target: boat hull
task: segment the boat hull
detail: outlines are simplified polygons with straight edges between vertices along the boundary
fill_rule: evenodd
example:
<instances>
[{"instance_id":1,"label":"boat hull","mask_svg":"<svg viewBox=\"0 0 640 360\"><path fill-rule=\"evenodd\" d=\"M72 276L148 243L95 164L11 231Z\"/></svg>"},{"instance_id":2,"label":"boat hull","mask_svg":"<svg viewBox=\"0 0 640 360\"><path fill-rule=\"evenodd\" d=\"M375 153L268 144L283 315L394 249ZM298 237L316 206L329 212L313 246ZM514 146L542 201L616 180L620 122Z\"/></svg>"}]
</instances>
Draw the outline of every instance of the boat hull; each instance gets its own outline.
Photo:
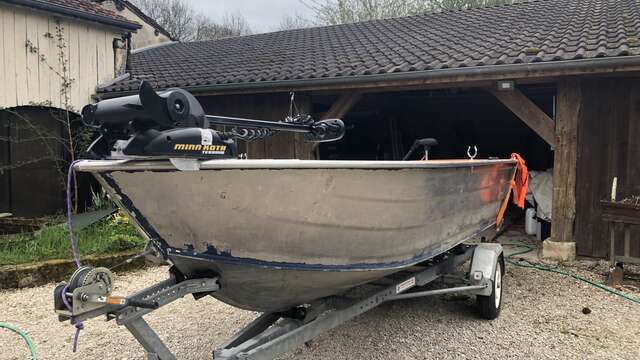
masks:
<instances>
[{"instance_id":1,"label":"boat hull","mask_svg":"<svg viewBox=\"0 0 640 360\"><path fill-rule=\"evenodd\" d=\"M220 277L221 289L214 296L235 306L257 311L279 311L337 293L401 270L438 255L494 226L499 206L506 196L515 168L513 161L358 162L247 160L225 160L198 163L199 171L178 171L167 162L115 162L101 161L81 163L78 169L93 172L109 192L114 195L148 237L184 275L189 277L215 274Z\"/></svg>"}]
</instances>

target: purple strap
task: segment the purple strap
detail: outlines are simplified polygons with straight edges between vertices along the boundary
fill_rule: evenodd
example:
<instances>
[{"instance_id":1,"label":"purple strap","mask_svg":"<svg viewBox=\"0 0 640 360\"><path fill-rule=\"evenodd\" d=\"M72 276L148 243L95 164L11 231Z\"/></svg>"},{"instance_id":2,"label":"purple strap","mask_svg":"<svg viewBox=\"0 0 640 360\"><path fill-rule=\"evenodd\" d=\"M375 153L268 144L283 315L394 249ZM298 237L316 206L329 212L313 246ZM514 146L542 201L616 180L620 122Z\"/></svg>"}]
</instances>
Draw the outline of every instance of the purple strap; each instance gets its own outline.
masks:
<instances>
[{"instance_id":1,"label":"purple strap","mask_svg":"<svg viewBox=\"0 0 640 360\"><path fill-rule=\"evenodd\" d=\"M80 268L81 266L80 258L77 249L77 243L73 229L72 210L72 198L71 194L72 186L72 179L74 171L74 165L80 161L76 160L71 163L68 169L67 180L66 193L67 199L67 220L69 231L69 235L71 246L72 254L76 264L77 268Z\"/></svg>"},{"instance_id":2,"label":"purple strap","mask_svg":"<svg viewBox=\"0 0 640 360\"><path fill-rule=\"evenodd\" d=\"M83 328L84 330L84 325L82 321L77 321L79 322L74 323L76 329L72 345L72 351L75 353L77 350L78 341L80 332ZM64 304L69 311L72 311L72 307L68 300L66 296L66 294L69 288L69 285L66 285L63 289L61 293L62 300Z\"/></svg>"},{"instance_id":3,"label":"purple strap","mask_svg":"<svg viewBox=\"0 0 640 360\"><path fill-rule=\"evenodd\" d=\"M77 242L73 228L72 211L72 198L71 194L74 169L75 164L79 162L79 159L71 163L68 168L66 192L67 208L67 221L69 232L69 237L71 245L72 254L77 268L81 267L80 258L77 249ZM73 339L72 350L75 354L77 350L78 341L80 332L84 327L82 320L73 324L76 329ZM67 298L66 295L70 285L66 285L62 292L62 300L69 311L72 311L72 307Z\"/></svg>"}]
</instances>

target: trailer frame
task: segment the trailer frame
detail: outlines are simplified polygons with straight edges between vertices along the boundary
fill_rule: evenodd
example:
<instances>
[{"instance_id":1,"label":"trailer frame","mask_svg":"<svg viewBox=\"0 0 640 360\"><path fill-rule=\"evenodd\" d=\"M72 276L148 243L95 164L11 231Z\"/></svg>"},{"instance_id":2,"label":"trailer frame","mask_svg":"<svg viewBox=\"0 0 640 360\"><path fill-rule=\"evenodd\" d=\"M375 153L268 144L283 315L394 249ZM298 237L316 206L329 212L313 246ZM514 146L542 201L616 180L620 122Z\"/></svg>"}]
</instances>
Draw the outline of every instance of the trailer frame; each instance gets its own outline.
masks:
<instances>
[{"instance_id":1,"label":"trailer frame","mask_svg":"<svg viewBox=\"0 0 640 360\"><path fill-rule=\"evenodd\" d=\"M496 281L496 275L504 274L504 259L502 246L497 243L483 243L472 245L463 244L428 261L368 284L353 289L344 294L329 297L279 313L264 313L247 325L212 353L215 360L268 360L293 349L312 340L321 334L338 326L388 301L455 293L465 293L477 296L481 316L490 319L497 317L501 306L501 278ZM177 359L143 317L157 309L190 294L197 299L219 290L218 278L191 279L179 281L179 276L170 271L170 278L126 297L126 305L104 305L78 315L68 311L57 311L61 321L69 320L73 324L103 315L125 327L142 346L150 360L172 360ZM430 289L419 289L442 278L442 285L449 284L454 280L458 286ZM470 270L464 276L452 276L456 269L471 258ZM144 303L156 305L145 308L131 305ZM491 309L491 303L496 307ZM365 294L358 296L352 294Z\"/></svg>"}]
</instances>

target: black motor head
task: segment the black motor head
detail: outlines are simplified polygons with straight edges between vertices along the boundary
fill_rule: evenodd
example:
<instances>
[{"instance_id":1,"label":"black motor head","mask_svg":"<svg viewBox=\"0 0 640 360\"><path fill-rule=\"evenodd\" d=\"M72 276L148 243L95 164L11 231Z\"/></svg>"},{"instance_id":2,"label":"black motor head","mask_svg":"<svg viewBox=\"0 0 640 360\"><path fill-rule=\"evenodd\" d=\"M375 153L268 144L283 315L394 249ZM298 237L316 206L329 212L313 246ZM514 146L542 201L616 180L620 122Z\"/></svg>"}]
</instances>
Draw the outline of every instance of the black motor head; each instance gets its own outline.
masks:
<instances>
[{"instance_id":1,"label":"black motor head","mask_svg":"<svg viewBox=\"0 0 640 360\"><path fill-rule=\"evenodd\" d=\"M204 111L198 100L190 93L181 89L171 89L157 94L148 82L143 81L140 86L138 95L109 99L85 106L82 111L83 122L88 126L98 129L101 135L91 146L88 151L90 156L101 158L109 156L117 140L127 140L134 136L138 136L151 131L162 131L179 128L196 128L207 129L209 125Z\"/></svg>"},{"instance_id":2,"label":"black motor head","mask_svg":"<svg viewBox=\"0 0 640 360\"><path fill-rule=\"evenodd\" d=\"M125 97L103 100L97 103L85 106L82 111L83 120L88 126L98 127L119 139L126 139L132 130L137 131L151 129L161 130L178 127L194 127L207 128L208 126L203 108L195 97L187 91L180 89L170 89L161 93L156 93L148 82L143 81L140 86L139 94Z\"/></svg>"}]
</instances>

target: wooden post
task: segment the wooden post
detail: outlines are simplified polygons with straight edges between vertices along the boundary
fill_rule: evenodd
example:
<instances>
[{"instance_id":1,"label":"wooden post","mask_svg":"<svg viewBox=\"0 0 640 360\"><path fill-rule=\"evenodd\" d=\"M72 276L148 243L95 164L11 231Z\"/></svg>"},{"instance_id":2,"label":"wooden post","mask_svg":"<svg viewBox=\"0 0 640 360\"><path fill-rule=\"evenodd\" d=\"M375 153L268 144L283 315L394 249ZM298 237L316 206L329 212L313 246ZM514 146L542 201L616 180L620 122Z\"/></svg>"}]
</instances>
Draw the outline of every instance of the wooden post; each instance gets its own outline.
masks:
<instances>
[{"instance_id":1,"label":"wooden post","mask_svg":"<svg viewBox=\"0 0 640 360\"><path fill-rule=\"evenodd\" d=\"M516 115L549 144L554 147L556 136L554 129L555 125L553 120L524 94L517 89L509 91L500 91L493 89L488 89L492 94Z\"/></svg>"},{"instance_id":2,"label":"wooden post","mask_svg":"<svg viewBox=\"0 0 640 360\"><path fill-rule=\"evenodd\" d=\"M558 83L556 127L556 144L554 158L552 219L551 237L550 241L545 241L543 249L543 256L563 260L568 260L575 257L575 249L574 228L576 205L576 178L577 156L578 128L582 102L580 80L564 80Z\"/></svg>"}]
</instances>

